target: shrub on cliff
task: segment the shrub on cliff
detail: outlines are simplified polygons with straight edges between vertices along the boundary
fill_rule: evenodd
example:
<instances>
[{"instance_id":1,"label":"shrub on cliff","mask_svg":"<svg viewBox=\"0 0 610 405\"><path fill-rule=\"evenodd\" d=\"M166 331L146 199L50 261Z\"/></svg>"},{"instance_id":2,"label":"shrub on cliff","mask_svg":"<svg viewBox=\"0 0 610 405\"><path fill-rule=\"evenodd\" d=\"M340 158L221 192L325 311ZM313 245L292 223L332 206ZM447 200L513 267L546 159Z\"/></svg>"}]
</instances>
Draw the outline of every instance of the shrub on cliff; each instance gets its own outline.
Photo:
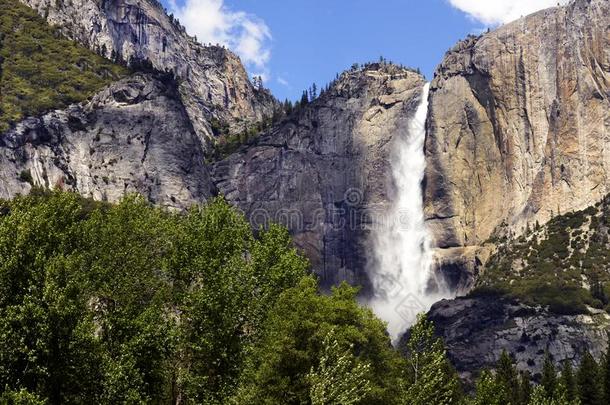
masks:
<instances>
[{"instance_id":1,"label":"shrub on cliff","mask_svg":"<svg viewBox=\"0 0 610 405\"><path fill-rule=\"evenodd\" d=\"M83 101L98 90L126 73L126 69L111 62L68 39L63 38L57 29L51 27L32 9L22 4L17 0L0 0L0 95L0 133L6 131L10 125L25 117L38 114L50 109L61 108L71 103Z\"/></svg>"},{"instance_id":2,"label":"shrub on cliff","mask_svg":"<svg viewBox=\"0 0 610 405\"><path fill-rule=\"evenodd\" d=\"M580 211L557 216L544 226L537 226L518 240L508 240L499 245L496 253L490 258L473 294L478 295L494 292L505 296L517 298L528 304L547 306L554 313L568 315L588 313L587 306L601 309L608 307L610 288L610 241L608 237L610 229L610 195L596 206Z\"/></svg>"}]
</instances>

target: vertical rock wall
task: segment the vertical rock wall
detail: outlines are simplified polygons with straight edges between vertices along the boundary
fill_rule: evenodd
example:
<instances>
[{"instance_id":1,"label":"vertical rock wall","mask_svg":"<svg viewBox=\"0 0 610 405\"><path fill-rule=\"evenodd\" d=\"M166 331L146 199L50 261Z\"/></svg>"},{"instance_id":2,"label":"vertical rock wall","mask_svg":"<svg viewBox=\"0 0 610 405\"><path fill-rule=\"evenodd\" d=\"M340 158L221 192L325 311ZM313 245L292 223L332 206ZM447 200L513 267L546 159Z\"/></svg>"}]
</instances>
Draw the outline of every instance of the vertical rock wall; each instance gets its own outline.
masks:
<instances>
[{"instance_id":1,"label":"vertical rock wall","mask_svg":"<svg viewBox=\"0 0 610 405\"><path fill-rule=\"evenodd\" d=\"M427 221L435 236L439 262L458 288L467 288L485 258L485 251L478 248L495 234L512 232L518 234L537 221L544 223L555 214L585 208L610 193L610 3L606 0L575 0L565 7L552 8L521 19L478 38L470 38L460 43L447 53L432 82L426 151L428 164L425 195Z\"/></svg>"}]
</instances>

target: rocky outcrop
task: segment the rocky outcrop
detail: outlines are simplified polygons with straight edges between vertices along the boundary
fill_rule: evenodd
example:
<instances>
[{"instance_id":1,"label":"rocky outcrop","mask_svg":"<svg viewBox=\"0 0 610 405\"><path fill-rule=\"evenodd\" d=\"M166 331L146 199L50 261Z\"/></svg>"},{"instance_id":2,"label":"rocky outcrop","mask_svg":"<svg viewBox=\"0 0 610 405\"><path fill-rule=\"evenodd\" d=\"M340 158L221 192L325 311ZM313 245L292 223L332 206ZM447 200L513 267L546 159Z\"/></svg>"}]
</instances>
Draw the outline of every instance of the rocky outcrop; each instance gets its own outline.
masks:
<instances>
[{"instance_id":1,"label":"rocky outcrop","mask_svg":"<svg viewBox=\"0 0 610 405\"><path fill-rule=\"evenodd\" d=\"M467 382L471 382L477 371L494 367L504 349L514 358L518 370L530 372L533 377L540 375L544 359L544 355L547 351L557 364L565 360L571 361L574 365L578 365L584 353L588 350L598 361L606 350L608 342L607 332L610 328L610 315L602 311L593 310L592 315L556 315L543 308L527 306L516 301L495 297L480 297L476 298L461 298L454 300L443 300L433 306L428 315L430 320L434 322L437 334L443 338L447 347L448 356L460 374Z\"/></svg>"},{"instance_id":2,"label":"rocky outcrop","mask_svg":"<svg viewBox=\"0 0 610 405\"><path fill-rule=\"evenodd\" d=\"M293 234L296 245L306 253L325 287L343 280L366 286L365 257L371 256L368 237L371 226L386 212L385 207L393 191L389 155L396 137L408 136L408 124L418 106L425 81L421 75L392 65L375 65L362 70L347 72L319 98L261 137L254 143L213 166L213 177L218 190L232 203L244 211L255 227L271 221L277 221L287 226Z\"/></svg>"},{"instance_id":3,"label":"rocky outcrop","mask_svg":"<svg viewBox=\"0 0 610 405\"><path fill-rule=\"evenodd\" d=\"M426 221L434 233L441 270L449 271L456 266L468 269L466 273L477 273L488 251L480 246L501 227L517 235L529 224L546 222L555 214L584 208L594 204L610 191L610 36L607 31L610 21L610 3L606 0L574 0L568 6L549 9L519 20L480 37L472 37L460 43L447 53L432 82L426 146L427 167L425 194ZM467 276L455 287L465 289L472 284L472 277Z\"/></svg>"},{"instance_id":4,"label":"rocky outcrop","mask_svg":"<svg viewBox=\"0 0 610 405\"><path fill-rule=\"evenodd\" d=\"M59 187L76 191L85 196L99 200L116 201L126 193L136 192L145 196L152 202L166 207L185 208L210 196L212 186L200 142L192 127L172 77L160 75L137 74L111 85L93 97L91 101L23 121L0 138L0 198L10 198L19 193L24 194L34 185L50 188Z\"/></svg>"},{"instance_id":5,"label":"rocky outcrop","mask_svg":"<svg viewBox=\"0 0 610 405\"><path fill-rule=\"evenodd\" d=\"M239 58L231 52L218 46L203 46L185 32L184 28L166 14L160 3L154 0L124 0L108 1L76 0L66 1L44 0L19 0L23 3L37 10L50 24L58 26L64 34L106 57L126 61L134 59L150 61L155 69L162 71L171 70L179 80L182 99L196 132L204 139L212 139L213 131L209 121L213 118L229 125L236 131L243 131L244 122L257 122L272 115L276 101L267 91L253 87Z\"/></svg>"}]
</instances>

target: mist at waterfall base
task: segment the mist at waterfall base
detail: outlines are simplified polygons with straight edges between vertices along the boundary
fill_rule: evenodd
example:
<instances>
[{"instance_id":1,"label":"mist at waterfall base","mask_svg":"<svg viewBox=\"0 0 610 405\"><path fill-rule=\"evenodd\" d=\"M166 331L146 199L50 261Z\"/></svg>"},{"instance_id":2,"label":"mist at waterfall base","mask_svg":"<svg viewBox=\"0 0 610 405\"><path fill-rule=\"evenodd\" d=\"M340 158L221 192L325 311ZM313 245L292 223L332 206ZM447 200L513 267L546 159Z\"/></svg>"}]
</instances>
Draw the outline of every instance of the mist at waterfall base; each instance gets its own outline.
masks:
<instances>
[{"instance_id":1,"label":"mist at waterfall base","mask_svg":"<svg viewBox=\"0 0 610 405\"><path fill-rule=\"evenodd\" d=\"M374 255L374 265L368 270L375 293L367 304L379 317L388 323L388 331L394 342L413 324L418 313L427 311L433 303L447 296L447 291L437 291L433 293L427 291L432 275L431 265L432 261L429 235L426 228L423 209L422 183L426 165L424 152L425 132L425 122L427 117L429 84L425 84L420 104L409 124L408 133L400 134L400 138L396 140L391 159L392 173L395 190L394 197L388 210L373 231Z\"/></svg>"}]
</instances>

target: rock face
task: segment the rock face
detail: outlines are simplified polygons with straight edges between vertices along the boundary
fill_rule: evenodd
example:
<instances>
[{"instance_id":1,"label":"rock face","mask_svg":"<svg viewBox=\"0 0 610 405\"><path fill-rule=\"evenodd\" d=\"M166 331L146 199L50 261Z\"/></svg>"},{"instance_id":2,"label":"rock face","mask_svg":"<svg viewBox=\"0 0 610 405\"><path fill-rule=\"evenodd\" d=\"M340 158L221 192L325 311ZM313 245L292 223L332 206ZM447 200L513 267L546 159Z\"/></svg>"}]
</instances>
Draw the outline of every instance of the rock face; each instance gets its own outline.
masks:
<instances>
[{"instance_id":1,"label":"rock face","mask_svg":"<svg viewBox=\"0 0 610 405\"><path fill-rule=\"evenodd\" d=\"M419 74L390 65L372 65L363 70L344 73L322 96L258 139L255 144L245 148L214 165L212 173L217 188L229 201L243 210L255 226L274 220L288 226L298 247L306 253L325 286L345 280L367 286L365 257L370 253L367 237L370 228L382 213L393 189L389 160L394 138L408 135L408 124L418 106L425 81Z\"/></svg>"},{"instance_id":2,"label":"rock face","mask_svg":"<svg viewBox=\"0 0 610 405\"><path fill-rule=\"evenodd\" d=\"M473 372L487 368L493 368L504 349L515 359L517 370L528 370L534 377L541 372L545 350L549 353L557 364L564 360L572 361L575 366L579 364L584 352L589 351L598 361L606 350L608 341L607 331L610 327L610 315L602 311L592 315L582 315L570 316L553 314L539 307L531 307L512 301L495 297L465 298L444 300L434 305L428 315L435 325L438 335L442 337L447 345L448 355L457 370L466 381L472 382Z\"/></svg>"},{"instance_id":3,"label":"rock face","mask_svg":"<svg viewBox=\"0 0 610 405\"><path fill-rule=\"evenodd\" d=\"M428 165L426 176L425 201L427 222L434 233L441 270L450 272L456 265L465 271L455 288L467 289L484 261L485 249L479 247L504 223L512 233L518 234L529 224L546 222L556 213L581 209L594 204L610 191L610 3L606 0L575 0L567 6L549 9L519 20L480 37L467 39L448 52L437 71L431 87L426 154Z\"/></svg>"},{"instance_id":4,"label":"rock face","mask_svg":"<svg viewBox=\"0 0 610 405\"><path fill-rule=\"evenodd\" d=\"M389 65L372 65L363 70L347 72L324 95L231 156L213 165L210 178L203 163L207 140L213 137L212 119L241 132L245 124L271 115L277 103L266 91L253 88L237 56L222 48L201 46L153 0L91 1L19 0L32 7L70 37L111 58L147 60L159 71L172 70L180 84L178 89L152 76L137 75L100 93L90 103L28 119L1 138L0 197L10 197L31 187L17 177L29 170L36 184L52 186L59 182L88 196L115 201L124 191L139 191L163 205L182 207L219 192L245 212L255 226L273 220L286 224L327 286L341 280L367 285L365 273L369 231L378 222L394 192L389 164L394 138L408 135L408 125L417 107L425 79L418 74ZM610 192L610 89L610 38L608 34L610 3L605 0L574 0L569 6L542 11L477 38L466 39L446 54L431 85L426 151L425 214L437 246L436 263L456 292L467 292L483 268L490 251L483 244L500 228L518 234L529 223L546 222L554 213L588 207Z\"/></svg>"},{"instance_id":5,"label":"rock face","mask_svg":"<svg viewBox=\"0 0 610 405\"><path fill-rule=\"evenodd\" d=\"M180 88L182 99L196 132L204 139L209 139L214 135L209 121L213 118L230 125L235 131L243 131L244 122L258 122L265 116L270 117L276 104L275 99L265 90L255 89L250 82L247 74L238 57L228 50L215 46L202 46L193 38L187 35L183 27L168 17L160 3L153 0L103 0L99 1L83 0L60 1L52 0L19 0L23 3L37 10L50 24L58 26L64 34L106 57L128 61L133 59L150 61L155 68L161 71L172 70L181 83Z\"/></svg>"},{"instance_id":6,"label":"rock face","mask_svg":"<svg viewBox=\"0 0 610 405\"><path fill-rule=\"evenodd\" d=\"M116 201L125 193L136 192L145 196L152 202L166 207L185 208L210 196L212 186L200 142L192 127L173 80L167 76L137 74L111 85L93 97L91 101L62 110L48 113L40 117L27 119L0 137L0 198L10 198L19 193L24 194L28 192L32 184L47 187L59 186L99 200Z\"/></svg>"}]
</instances>

